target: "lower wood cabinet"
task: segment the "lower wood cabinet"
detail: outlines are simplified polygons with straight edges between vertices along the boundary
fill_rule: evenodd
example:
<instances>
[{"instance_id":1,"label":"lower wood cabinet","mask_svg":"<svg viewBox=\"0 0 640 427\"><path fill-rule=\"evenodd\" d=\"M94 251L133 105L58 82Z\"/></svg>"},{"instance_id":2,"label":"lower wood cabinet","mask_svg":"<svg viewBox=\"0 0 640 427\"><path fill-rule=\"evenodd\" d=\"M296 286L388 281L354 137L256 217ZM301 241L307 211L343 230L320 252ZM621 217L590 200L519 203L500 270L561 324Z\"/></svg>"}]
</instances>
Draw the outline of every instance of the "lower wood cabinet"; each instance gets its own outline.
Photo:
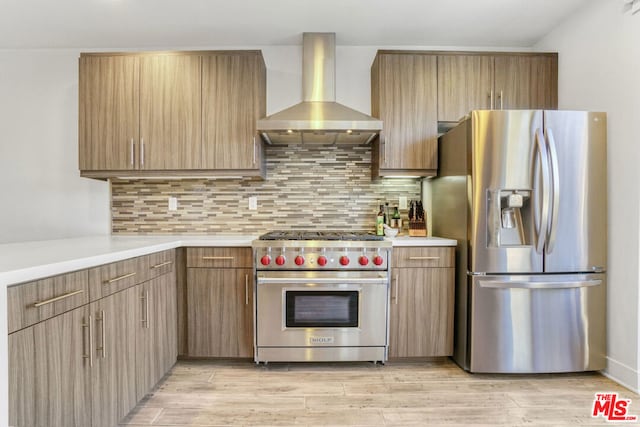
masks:
<instances>
[{"instance_id":1,"label":"lower wood cabinet","mask_svg":"<svg viewBox=\"0 0 640 427\"><path fill-rule=\"evenodd\" d=\"M12 427L114 427L175 363L177 356L177 325L175 268L167 273L140 284L125 289L9 334L9 422ZM140 298L147 295L148 309L142 316L147 303ZM87 273L80 286L87 286ZM148 320L144 331L142 320ZM149 268L162 268L152 263Z\"/></svg>"},{"instance_id":2,"label":"lower wood cabinet","mask_svg":"<svg viewBox=\"0 0 640 427\"><path fill-rule=\"evenodd\" d=\"M192 357L253 357L253 270L248 268L188 268L187 275L187 295L188 345L188 355Z\"/></svg>"},{"instance_id":3,"label":"lower wood cabinet","mask_svg":"<svg viewBox=\"0 0 640 427\"><path fill-rule=\"evenodd\" d=\"M453 248L394 248L394 265L405 265L409 262L417 263L416 267L394 267L392 273L389 342L389 357L430 357L451 355L453 350L454 292L454 284ZM419 266L425 263L436 265L445 265L445 267L433 267Z\"/></svg>"},{"instance_id":4,"label":"lower wood cabinet","mask_svg":"<svg viewBox=\"0 0 640 427\"><path fill-rule=\"evenodd\" d=\"M175 272L170 274L166 274L137 286L135 290L137 302L135 312L136 362L136 397L138 401L143 398L175 363L177 358L177 325L176 302Z\"/></svg>"}]
</instances>

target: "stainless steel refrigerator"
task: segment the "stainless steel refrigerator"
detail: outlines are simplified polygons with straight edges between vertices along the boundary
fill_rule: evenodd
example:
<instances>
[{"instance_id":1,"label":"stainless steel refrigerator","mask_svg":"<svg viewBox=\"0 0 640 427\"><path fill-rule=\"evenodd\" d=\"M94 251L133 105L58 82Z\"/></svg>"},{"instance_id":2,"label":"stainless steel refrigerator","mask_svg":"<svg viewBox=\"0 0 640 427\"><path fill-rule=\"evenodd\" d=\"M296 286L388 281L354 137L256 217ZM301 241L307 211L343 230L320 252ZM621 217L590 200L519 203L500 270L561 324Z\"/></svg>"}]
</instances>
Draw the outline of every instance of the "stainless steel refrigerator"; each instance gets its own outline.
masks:
<instances>
[{"instance_id":1,"label":"stainless steel refrigerator","mask_svg":"<svg viewBox=\"0 0 640 427\"><path fill-rule=\"evenodd\" d=\"M569 111L511 110L499 111L471 111L467 118L439 139L439 177L425 181L425 190L431 197L433 235L458 239L457 255L454 360L465 369L474 372L531 373L599 370L605 367L606 345L605 327L606 311L607 210L606 179L606 117L604 113Z\"/></svg>"}]
</instances>

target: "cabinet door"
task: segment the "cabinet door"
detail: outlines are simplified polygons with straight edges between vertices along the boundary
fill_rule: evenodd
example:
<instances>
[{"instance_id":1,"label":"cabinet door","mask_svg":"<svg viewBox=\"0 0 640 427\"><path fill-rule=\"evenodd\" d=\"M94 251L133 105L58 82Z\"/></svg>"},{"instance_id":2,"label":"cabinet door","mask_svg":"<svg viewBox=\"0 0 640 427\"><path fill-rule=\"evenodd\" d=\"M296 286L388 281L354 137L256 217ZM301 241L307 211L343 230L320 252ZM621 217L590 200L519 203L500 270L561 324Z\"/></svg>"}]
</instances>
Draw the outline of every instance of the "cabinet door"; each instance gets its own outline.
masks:
<instances>
[{"instance_id":1,"label":"cabinet door","mask_svg":"<svg viewBox=\"0 0 640 427\"><path fill-rule=\"evenodd\" d=\"M95 361L91 377L92 405L92 427L114 427L136 405L135 362L135 330L130 326L135 323L136 301L135 286L102 299L90 305L90 311L93 315L94 341L92 350Z\"/></svg>"},{"instance_id":2,"label":"cabinet door","mask_svg":"<svg viewBox=\"0 0 640 427\"><path fill-rule=\"evenodd\" d=\"M35 426L35 404L36 400L35 375L35 358L34 335L34 328L30 327L8 335L9 365L9 425L17 427L28 427ZM39 393L39 398L46 398L43 393Z\"/></svg>"},{"instance_id":3,"label":"cabinet door","mask_svg":"<svg viewBox=\"0 0 640 427\"><path fill-rule=\"evenodd\" d=\"M384 170L392 174L415 174L419 175L434 174L437 167L437 61L435 55L412 54L382 54L377 57L378 65L372 76L372 95L373 101L372 112L384 121L384 127L379 141L378 158L381 175L385 175Z\"/></svg>"},{"instance_id":4,"label":"cabinet door","mask_svg":"<svg viewBox=\"0 0 640 427\"><path fill-rule=\"evenodd\" d=\"M493 66L493 60L492 56L470 55L444 55L438 57L438 121L446 121L455 122L474 109L491 109L491 93L493 86L492 78Z\"/></svg>"},{"instance_id":5,"label":"cabinet door","mask_svg":"<svg viewBox=\"0 0 640 427\"><path fill-rule=\"evenodd\" d=\"M138 400L142 399L174 364L177 357L177 326L175 288L175 273L169 273L151 280L135 288L137 306L135 319L136 337L136 395Z\"/></svg>"},{"instance_id":6,"label":"cabinet door","mask_svg":"<svg viewBox=\"0 0 640 427\"><path fill-rule=\"evenodd\" d=\"M84 56L80 58L79 83L79 170L127 170L136 168L137 160L134 145L138 143L139 133L138 57L124 56Z\"/></svg>"},{"instance_id":7,"label":"cabinet door","mask_svg":"<svg viewBox=\"0 0 640 427\"><path fill-rule=\"evenodd\" d=\"M200 169L201 147L201 57L196 55L152 55L140 57L140 169L155 170Z\"/></svg>"},{"instance_id":8,"label":"cabinet door","mask_svg":"<svg viewBox=\"0 0 640 427\"><path fill-rule=\"evenodd\" d=\"M202 169L260 169L259 149L260 140L256 135L256 121L265 113L263 84L265 76L264 63L260 54L221 54L203 56L203 98L202 102L203 116L203 162Z\"/></svg>"},{"instance_id":9,"label":"cabinet door","mask_svg":"<svg viewBox=\"0 0 640 427\"><path fill-rule=\"evenodd\" d=\"M89 332L90 319L88 310L85 306L47 320L34 326L35 368L35 427L85 427L91 425L91 363L88 356L91 349L90 337L94 333Z\"/></svg>"},{"instance_id":10,"label":"cabinet door","mask_svg":"<svg viewBox=\"0 0 640 427\"><path fill-rule=\"evenodd\" d=\"M557 56L508 56L496 56L494 64L495 69L494 83L496 100L495 109L557 109Z\"/></svg>"},{"instance_id":11,"label":"cabinet door","mask_svg":"<svg viewBox=\"0 0 640 427\"><path fill-rule=\"evenodd\" d=\"M188 333L188 348L189 356L198 357L251 357L253 353L252 309L253 305L252 269L229 269L189 268L187 275Z\"/></svg>"},{"instance_id":12,"label":"cabinet door","mask_svg":"<svg viewBox=\"0 0 640 427\"><path fill-rule=\"evenodd\" d=\"M393 272L391 309L390 310L390 342L389 349L390 357L420 357L447 356L452 354L453 346L454 268L396 268Z\"/></svg>"}]
</instances>

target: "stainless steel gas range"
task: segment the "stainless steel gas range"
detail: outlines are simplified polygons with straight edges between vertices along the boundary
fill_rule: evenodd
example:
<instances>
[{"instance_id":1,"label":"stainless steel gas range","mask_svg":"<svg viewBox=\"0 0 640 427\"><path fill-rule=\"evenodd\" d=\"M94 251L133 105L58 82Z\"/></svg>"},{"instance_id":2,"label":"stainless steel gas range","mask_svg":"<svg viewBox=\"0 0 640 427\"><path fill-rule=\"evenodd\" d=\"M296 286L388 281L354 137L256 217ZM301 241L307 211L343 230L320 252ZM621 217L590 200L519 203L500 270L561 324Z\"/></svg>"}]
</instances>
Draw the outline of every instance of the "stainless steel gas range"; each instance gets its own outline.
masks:
<instances>
[{"instance_id":1,"label":"stainless steel gas range","mask_svg":"<svg viewBox=\"0 0 640 427\"><path fill-rule=\"evenodd\" d=\"M255 363L274 361L361 361L386 362L388 353L389 271L391 243L378 236L366 232L312 231L278 231L265 234L253 242L254 263L256 269L255 328Z\"/></svg>"}]
</instances>

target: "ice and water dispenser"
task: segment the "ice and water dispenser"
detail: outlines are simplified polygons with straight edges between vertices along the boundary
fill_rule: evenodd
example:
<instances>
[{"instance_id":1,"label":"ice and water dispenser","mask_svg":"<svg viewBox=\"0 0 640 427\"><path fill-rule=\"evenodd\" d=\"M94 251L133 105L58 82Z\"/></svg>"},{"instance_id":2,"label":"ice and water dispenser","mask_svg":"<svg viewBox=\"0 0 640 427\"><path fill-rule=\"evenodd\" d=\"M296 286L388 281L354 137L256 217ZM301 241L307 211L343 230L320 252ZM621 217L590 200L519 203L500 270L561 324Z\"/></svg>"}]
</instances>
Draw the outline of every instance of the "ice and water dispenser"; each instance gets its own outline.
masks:
<instances>
[{"instance_id":1,"label":"ice and water dispenser","mask_svg":"<svg viewBox=\"0 0 640 427\"><path fill-rule=\"evenodd\" d=\"M497 190L489 190L487 195L488 217L487 225L488 227L488 247L496 247L530 246L531 242L532 222L531 190L505 189L499 189Z\"/></svg>"}]
</instances>

